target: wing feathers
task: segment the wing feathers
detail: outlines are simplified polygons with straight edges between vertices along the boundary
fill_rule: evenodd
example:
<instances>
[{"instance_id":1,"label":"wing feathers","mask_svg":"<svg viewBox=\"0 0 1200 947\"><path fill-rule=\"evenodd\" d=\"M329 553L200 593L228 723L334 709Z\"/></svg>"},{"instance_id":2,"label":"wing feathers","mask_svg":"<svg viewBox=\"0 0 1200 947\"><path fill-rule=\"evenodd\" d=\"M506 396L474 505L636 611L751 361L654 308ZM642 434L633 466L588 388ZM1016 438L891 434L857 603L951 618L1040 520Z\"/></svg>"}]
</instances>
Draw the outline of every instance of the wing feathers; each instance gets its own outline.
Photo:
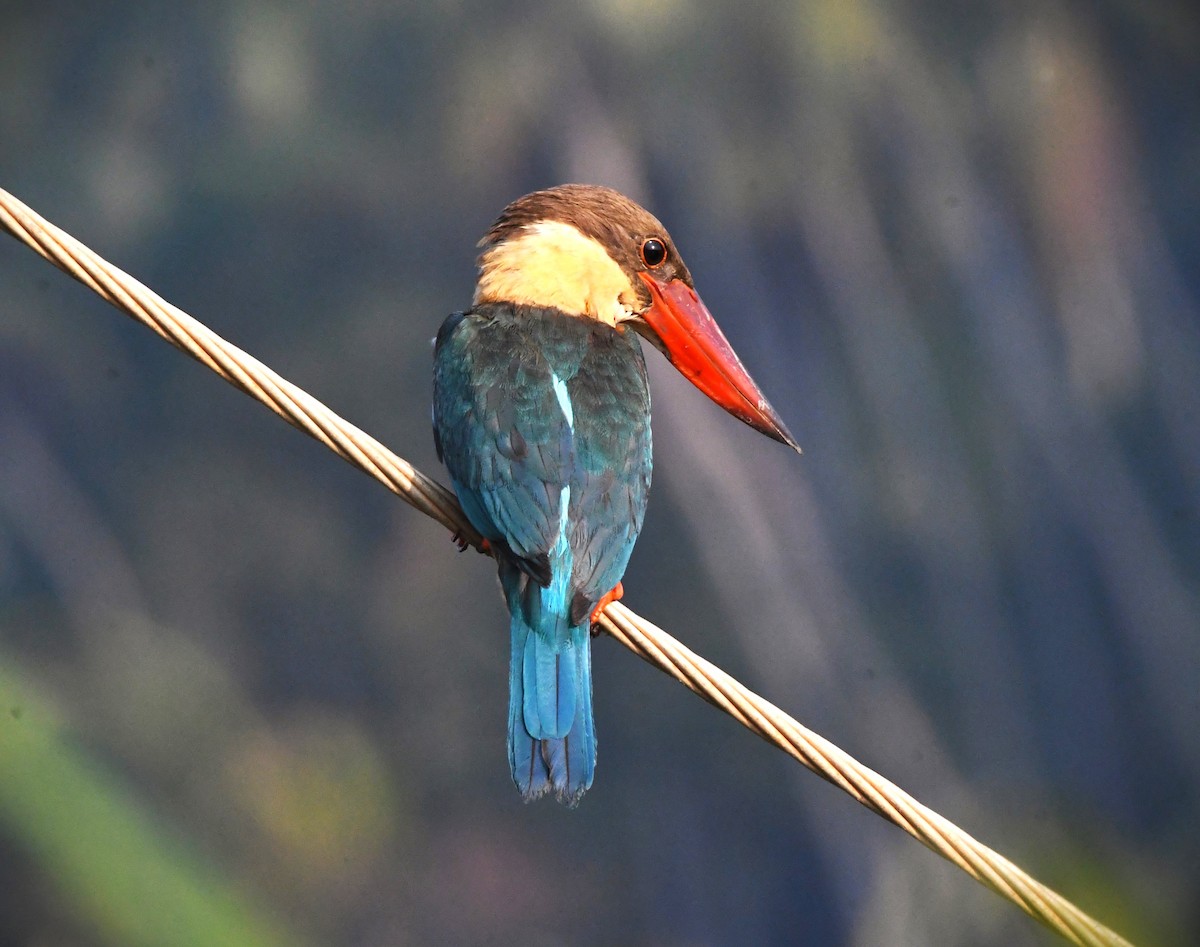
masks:
<instances>
[{"instance_id":1,"label":"wing feathers","mask_svg":"<svg viewBox=\"0 0 1200 947\"><path fill-rule=\"evenodd\" d=\"M466 514L485 537L507 546L523 571L544 587L552 583L552 550L558 538L563 487L570 487L567 540L573 555L565 602L572 603L577 593L594 602L620 580L639 529L650 482L649 397L642 354L633 335L554 312L490 305L465 315L452 316L439 334L435 355L435 423L438 445ZM572 609L571 620L586 618L581 609Z\"/></svg>"}]
</instances>

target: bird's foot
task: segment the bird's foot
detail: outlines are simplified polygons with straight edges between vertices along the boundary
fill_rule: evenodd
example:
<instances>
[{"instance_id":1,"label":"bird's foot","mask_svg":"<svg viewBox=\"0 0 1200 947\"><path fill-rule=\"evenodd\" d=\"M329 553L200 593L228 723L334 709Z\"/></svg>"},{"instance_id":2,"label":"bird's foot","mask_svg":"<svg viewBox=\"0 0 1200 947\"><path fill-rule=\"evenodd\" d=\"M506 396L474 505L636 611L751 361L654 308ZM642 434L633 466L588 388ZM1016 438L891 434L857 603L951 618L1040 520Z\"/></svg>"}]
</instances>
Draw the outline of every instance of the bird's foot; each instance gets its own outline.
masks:
<instances>
[{"instance_id":1,"label":"bird's foot","mask_svg":"<svg viewBox=\"0 0 1200 947\"><path fill-rule=\"evenodd\" d=\"M458 546L460 552L464 551L471 545L461 531L456 531L451 538L454 543ZM481 554L489 555L493 554L489 543L486 539L482 539L478 548Z\"/></svg>"},{"instance_id":2,"label":"bird's foot","mask_svg":"<svg viewBox=\"0 0 1200 947\"><path fill-rule=\"evenodd\" d=\"M598 630L595 627L606 607L611 603L620 600L623 596L623 584L619 581L611 590L603 595L591 613L590 620L593 635L598 634Z\"/></svg>"}]
</instances>

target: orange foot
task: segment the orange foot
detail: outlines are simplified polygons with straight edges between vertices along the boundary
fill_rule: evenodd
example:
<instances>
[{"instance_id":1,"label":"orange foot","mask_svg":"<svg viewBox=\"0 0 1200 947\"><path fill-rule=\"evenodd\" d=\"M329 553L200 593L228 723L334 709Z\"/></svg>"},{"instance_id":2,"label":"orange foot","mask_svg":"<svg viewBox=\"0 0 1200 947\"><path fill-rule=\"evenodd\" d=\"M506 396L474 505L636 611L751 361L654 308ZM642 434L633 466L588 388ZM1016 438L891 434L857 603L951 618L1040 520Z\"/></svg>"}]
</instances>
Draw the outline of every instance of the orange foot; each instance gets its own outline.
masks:
<instances>
[{"instance_id":1,"label":"orange foot","mask_svg":"<svg viewBox=\"0 0 1200 947\"><path fill-rule=\"evenodd\" d=\"M470 544L461 532L455 532L451 537L453 542L458 545L459 551L462 552L466 550ZM491 555L491 549L490 545L486 539L482 539L479 548L479 552L487 555Z\"/></svg>"},{"instance_id":2,"label":"orange foot","mask_svg":"<svg viewBox=\"0 0 1200 947\"><path fill-rule=\"evenodd\" d=\"M623 596L623 584L619 582L610 591L603 595L591 613L590 622L593 627L599 621L600 616L608 605L613 602L620 600ZM599 633L593 628L593 634Z\"/></svg>"}]
</instances>

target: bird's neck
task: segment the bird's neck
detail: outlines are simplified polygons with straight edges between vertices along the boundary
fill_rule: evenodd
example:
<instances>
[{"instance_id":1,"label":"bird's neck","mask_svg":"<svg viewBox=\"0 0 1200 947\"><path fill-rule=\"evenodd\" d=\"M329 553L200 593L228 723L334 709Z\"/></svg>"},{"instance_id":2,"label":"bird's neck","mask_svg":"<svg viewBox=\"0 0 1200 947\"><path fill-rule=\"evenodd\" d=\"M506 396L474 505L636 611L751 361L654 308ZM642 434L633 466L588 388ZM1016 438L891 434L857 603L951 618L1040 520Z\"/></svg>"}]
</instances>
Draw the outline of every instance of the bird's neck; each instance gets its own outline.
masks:
<instances>
[{"instance_id":1,"label":"bird's neck","mask_svg":"<svg viewBox=\"0 0 1200 947\"><path fill-rule=\"evenodd\" d=\"M474 301L476 305L492 302L556 309L567 314L592 319L614 326L630 318L636 295L627 276L599 242L569 224L557 221L542 221L529 226L516 235L488 249L482 256Z\"/></svg>"}]
</instances>

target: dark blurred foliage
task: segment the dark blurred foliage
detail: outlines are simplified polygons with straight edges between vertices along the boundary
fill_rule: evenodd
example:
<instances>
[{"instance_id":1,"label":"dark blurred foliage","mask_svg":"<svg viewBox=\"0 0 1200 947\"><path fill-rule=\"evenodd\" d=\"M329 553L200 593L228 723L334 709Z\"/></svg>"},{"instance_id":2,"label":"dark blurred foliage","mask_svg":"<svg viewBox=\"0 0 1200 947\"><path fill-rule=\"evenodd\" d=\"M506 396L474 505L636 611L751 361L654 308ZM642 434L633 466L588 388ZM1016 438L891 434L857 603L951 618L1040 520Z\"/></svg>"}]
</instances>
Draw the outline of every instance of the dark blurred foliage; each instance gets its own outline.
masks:
<instances>
[{"instance_id":1,"label":"dark blurred foliage","mask_svg":"<svg viewBox=\"0 0 1200 947\"><path fill-rule=\"evenodd\" d=\"M654 500L626 582L628 603L1140 944L1200 942L1200 16L1189 2L916 3L467 3L6 4L0 34L0 185L428 471L437 471L429 429L430 339L446 313L470 301L475 241L510 198L568 179L612 184L645 203L669 224L713 313L807 451L800 459L722 414L653 355L657 452ZM507 624L488 560L457 551L439 528L9 240L0 259L0 942L36 945L215 943L1012 945L1055 942L1023 915L605 639L596 642L598 782L576 811L519 802L504 760Z\"/></svg>"}]
</instances>

